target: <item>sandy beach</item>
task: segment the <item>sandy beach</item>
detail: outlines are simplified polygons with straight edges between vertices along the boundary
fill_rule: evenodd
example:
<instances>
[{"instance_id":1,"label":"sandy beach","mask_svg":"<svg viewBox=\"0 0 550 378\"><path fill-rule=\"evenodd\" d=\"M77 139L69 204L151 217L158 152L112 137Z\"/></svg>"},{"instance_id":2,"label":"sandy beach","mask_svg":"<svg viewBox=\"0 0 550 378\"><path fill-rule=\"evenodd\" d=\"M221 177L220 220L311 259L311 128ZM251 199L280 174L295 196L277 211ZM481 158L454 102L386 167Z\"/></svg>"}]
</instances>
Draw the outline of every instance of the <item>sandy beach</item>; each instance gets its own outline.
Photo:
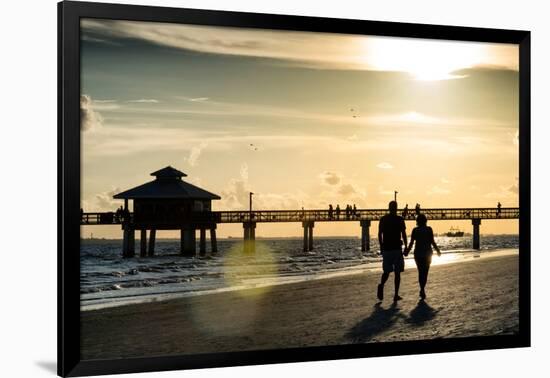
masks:
<instances>
[{"instance_id":1,"label":"sandy beach","mask_svg":"<svg viewBox=\"0 0 550 378\"><path fill-rule=\"evenodd\" d=\"M432 266L427 288L427 301L419 302L416 269L408 269L402 274L401 302L392 304L393 275L386 286L386 298L380 303L376 297L376 287L380 274L373 272L270 287L189 297L160 302L131 305L81 312L81 351L83 359L119 358L204 353L360 343L487 335L510 334L518 332L518 256L493 256L489 254L473 260L445 265Z\"/></svg>"}]
</instances>

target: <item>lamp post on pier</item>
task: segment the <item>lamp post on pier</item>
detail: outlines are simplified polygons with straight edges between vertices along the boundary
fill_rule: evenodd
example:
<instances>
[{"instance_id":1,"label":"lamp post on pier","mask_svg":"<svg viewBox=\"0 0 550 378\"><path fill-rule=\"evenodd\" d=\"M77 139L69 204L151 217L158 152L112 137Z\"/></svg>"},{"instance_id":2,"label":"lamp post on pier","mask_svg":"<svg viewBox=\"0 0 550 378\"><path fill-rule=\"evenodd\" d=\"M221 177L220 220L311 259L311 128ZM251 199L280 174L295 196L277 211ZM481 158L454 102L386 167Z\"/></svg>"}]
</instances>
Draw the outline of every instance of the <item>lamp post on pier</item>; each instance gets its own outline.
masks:
<instances>
[{"instance_id":1,"label":"lamp post on pier","mask_svg":"<svg viewBox=\"0 0 550 378\"><path fill-rule=\"evenodd\" d=\"M249 192L249 217L250 219L248 220L252 221L252 197L254 194L253 192Z\"/></svg>"}]
</instances>

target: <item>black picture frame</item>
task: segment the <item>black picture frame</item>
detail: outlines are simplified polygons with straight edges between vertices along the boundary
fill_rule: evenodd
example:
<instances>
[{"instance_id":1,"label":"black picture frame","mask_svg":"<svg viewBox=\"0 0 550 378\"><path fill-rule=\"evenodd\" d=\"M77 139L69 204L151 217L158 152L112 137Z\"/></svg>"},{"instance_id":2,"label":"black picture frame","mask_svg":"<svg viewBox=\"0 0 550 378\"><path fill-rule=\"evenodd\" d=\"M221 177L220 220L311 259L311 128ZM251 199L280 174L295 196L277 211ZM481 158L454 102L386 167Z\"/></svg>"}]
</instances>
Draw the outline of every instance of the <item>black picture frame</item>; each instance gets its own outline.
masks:
<instances>
[{"instance_id":1,"label":"black picture frame","mask_svg":"<svg viewBox=\"0 0 550 378\"><path fill-rule=\"evenodd\" d=\"M530 347L530 101L530 31L525 31L372 21L293 16L161 7L63 1L58 4L58 375L63 376L76 376L157 371L304 361L329 360L396 355L523 347ZM515 335L472 337L338 346L331 346L179 356L104 360L80 360L80 322L79 261L80 229L80 107L79 20L83 17L206 25L355 34L469 41L511 43L519 45L519 153L520 161L519 184L519 203L521 210L519 222L520 237L519 272L519 333Z\"/></svg>"}]
</instances>

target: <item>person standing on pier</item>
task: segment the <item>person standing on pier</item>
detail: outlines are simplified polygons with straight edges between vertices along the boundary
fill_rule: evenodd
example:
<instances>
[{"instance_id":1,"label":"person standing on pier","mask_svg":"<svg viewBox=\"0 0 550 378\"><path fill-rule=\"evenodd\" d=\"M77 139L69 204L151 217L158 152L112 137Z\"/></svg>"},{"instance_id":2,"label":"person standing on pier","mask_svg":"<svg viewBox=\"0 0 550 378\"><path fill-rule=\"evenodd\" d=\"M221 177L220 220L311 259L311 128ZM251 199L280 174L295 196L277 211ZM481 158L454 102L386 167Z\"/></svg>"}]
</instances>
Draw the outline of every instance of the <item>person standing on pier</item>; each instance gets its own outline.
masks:
<instances>
[{"instance_id":1,"label":"person standing on pier","mask_svg":"<svg viewBox=\"0 0 550 378\"><path fill-rule=\"evenodd\" d=\"M416 220L417 226L412 231L410 243L406 249L404 255L407 256L415 243L414 257L418 272L418 280L420 288L419 296L423 301L426 297L425 288L427 282L428 274L431 263L433 253L432 246L437 252L438 256L442 256L440 250L435 241L432 228L427 225L427 217L423 214L419 214Z\"/></svg>"},{"instance_id":2,"label":"person standing on pier","mask_svg":"<svg viewBox=\"0 0 550 378\"><path fill-rule=\"evenodd\" d=\"M118 208L117 209L115 214L115 218L117 222L121 222L122 221L123 211L123 207L121 206Z\"/></svg>"},{"instance_id":3,"label":"person standing on pier","mask_svg":"<svg viewBox=\"0 0 550 378\"><path fill-rule=\"evenodd\" d=\"M406 204L405 208L403 210L402 215L404 219L406 219L408 214L408 204Z\"/></svg>"},{"instance_id":4,"label":"person standing on pier","mask_svg":"<svg viewBox=\"0 0 550 378\"><path fill-rule=\"evenodd\" d=\"M333 208L332 204L329 204L328 215L329 219L333 219Z\"/></svg>"},{"instance_id":5,"label":"person standing on pier","mask_svg":"<svg viewBox=\"0 0 550 378\"><path fill-rule=\"evenodd\" d=\"M338 203L336 206L336 219L339 220L340 214L340 208Z\"/></svg>"},{"instance_id":6,"label":"person standing on pier","mask_svg":"<svg viewBox=\"0 0 550 378\"><path fill-rule=\"evenodd\" d=\"M502 206L500 202L498 202L497 207L497 217L500 217L501 213L501 210Z\"/></svg>"},{"instance_id":7,"label":"person standing on pier","mask_svg":"<svg viewBox=\"0 0 550 378\"><path fill-rule=\"evenodd\" d=\"M381 281L377 289L377 296L379 300L383 300L384 285L388 279L391 272L394 272L394 283L395 287L394 298L394 302L402 299L399 295L400 279L400 275L404 270L404 259L402 250L402 246L407 244L406 227L404 219L397 214L398 205L396 201L389 202L389 214L384 215L380 220L379 227L378 238L383 259L383 273L381 277Z\"/></svg>"}]
</instances>

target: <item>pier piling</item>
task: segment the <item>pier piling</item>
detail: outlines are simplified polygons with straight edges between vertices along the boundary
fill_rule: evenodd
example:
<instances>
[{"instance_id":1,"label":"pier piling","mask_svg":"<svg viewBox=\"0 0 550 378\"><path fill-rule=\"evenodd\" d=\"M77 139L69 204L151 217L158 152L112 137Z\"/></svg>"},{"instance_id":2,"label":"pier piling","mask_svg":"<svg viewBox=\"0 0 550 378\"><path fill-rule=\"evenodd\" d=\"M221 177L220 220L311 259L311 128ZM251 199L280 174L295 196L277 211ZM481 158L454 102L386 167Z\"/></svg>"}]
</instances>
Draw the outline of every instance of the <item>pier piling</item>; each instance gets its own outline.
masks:
<instances>
[{"instance_id":1,"label":"pier piling","mask_svg":"<svg viewBox=\"0 0 550 378\"><path fill-rule=\"evenodd\" d=\"M124 226L123 237L123 257L126 258L134 257L135 255L135 230L131 227L127 225Z\"/></svg>"},{"instance_id":2,"label":"pier piling","mask_svg":"<svg viewBox=\"0 0 550 378\"><path fill-rule=\"evenodd\" d=\"M184 255L185 251L185 231L184 229L180 229L180 254L183 255Z\"/></svg>"},{"instance_id":3,"label":"pier piling","mask_svg":"<svg viewBox=\"0 0 550 378\"><path fill-rule=\"evenodd\" d=\"M212 253L216 253L218 252L217 247L216 228L216 225L214 224L212 228L210 230L211 251Z\"/></svg>"},{"instance_id":4,"label":"pier piling","mask_svg":"<svg viewBox=\"0 0 550 378\"><path fill-rule=\"evenodd\" d=\"M480 248L480 231L481 219L477 218L473 219L472 218L473 232L473 249L479 250Z\"/></svg>"},{"instance_id":5,"label":"pier piling","mask_svg":"<svg viewBox=\"0 0 550 378\"><path fill-rule=\"evenodd\" d=\"M309 229L308 250L308 251L312 251L313 249L313 234L314 222L310 222L310 224L308 228Z\"/></svg>"},{"instance_id":6,"label":"pier piling","mask_svg":"<svg viewBox=\"0 0 550 378\"><path fill-rule=\"evenodd\" d=\"M314 250L313 249L313 234L314 222L312 221L303 221L302 224L304 230L303 251L305 252Z\"/></svg>"},{"instance_id":7,"label":"pier piling","mask_svg":"<svg viewBox=\"0 0 550 378\"><path fill-rule=\"evenodd\" d=\"M140 257L147 257L147 230L145 229L141 229L140 232Z\"/></svg>"},{"instance_id":8,"label":"pier piling","mask_svg":"<svg viewBox=\"0 0 550 378\"><path fill-rule=\"evenodd\" d=\"M149 239L149 245L148 254L150 257L154 256L155 252L156 231L156 229L152 229L150 230Z\"/></svg>"},{"instance_id":9,"label":"pier piling","mask_svg":"<svg viewBox=\"0 0 550 378\"><path fill-rule=\"evenodd\" d=\"M184 248L183 253L186 256L191 256L189 257L195 256L196 252L196 237L195 230L193 229L187 229L182 232Z\"/></svg>"},{"instance_id":10,"label":"pier piling","mask_svg":"<svg viewBox=\"0 0 550 378\"><path fill-rule=\"evenodd\" d=\"M206 230L203 228L201 228L200 231L199 250L199 252L201 256L205 256L206 254Z\"/></svg>"},{"instance_id":11,"label":"pier piling","mask_svg":"<svg viewBox=\"0 0 550 378\"><path fill-rule=\"evenodd\" d=\"M128 242L129 234L127 230L125 229L123 229L123 234L122 251L122 255L124 258L127 257L128 251Z\"/></svg>"},{"instance_id":12,"label":"pier piling","mask_svg":"<svg viewBox=\"0 0 550 378\"><path fill-rule=\"evenodd\" d=\"M243 249L244 253L248 254L255 253L255 233L256 223L254 222L244 222L243 224L244 234L244 238Z\"/></svg>"},{"instance_id":13,"label":"pier piling","mask_svg":"<svg viewBox=\"0 0 550 378\"><path fill-rule=\"evenodd\" d=\"M363 252L370 251L370 229L371 221L369 220L362 220L360 221L361 231L361 251Z\"/></svg>"},{"instance_id":14,"label":"pier piling","mask_svg":"<svg viewBox=\"0 0 550 378\"><path fill-rule=\"evenodd\" d=\"M309 245L308 240L309 236L308 235L308 231L307 222L303 222L302 224L304 233L303 236L303 251L307 253Z\"/></svg>"}]
</instances>

